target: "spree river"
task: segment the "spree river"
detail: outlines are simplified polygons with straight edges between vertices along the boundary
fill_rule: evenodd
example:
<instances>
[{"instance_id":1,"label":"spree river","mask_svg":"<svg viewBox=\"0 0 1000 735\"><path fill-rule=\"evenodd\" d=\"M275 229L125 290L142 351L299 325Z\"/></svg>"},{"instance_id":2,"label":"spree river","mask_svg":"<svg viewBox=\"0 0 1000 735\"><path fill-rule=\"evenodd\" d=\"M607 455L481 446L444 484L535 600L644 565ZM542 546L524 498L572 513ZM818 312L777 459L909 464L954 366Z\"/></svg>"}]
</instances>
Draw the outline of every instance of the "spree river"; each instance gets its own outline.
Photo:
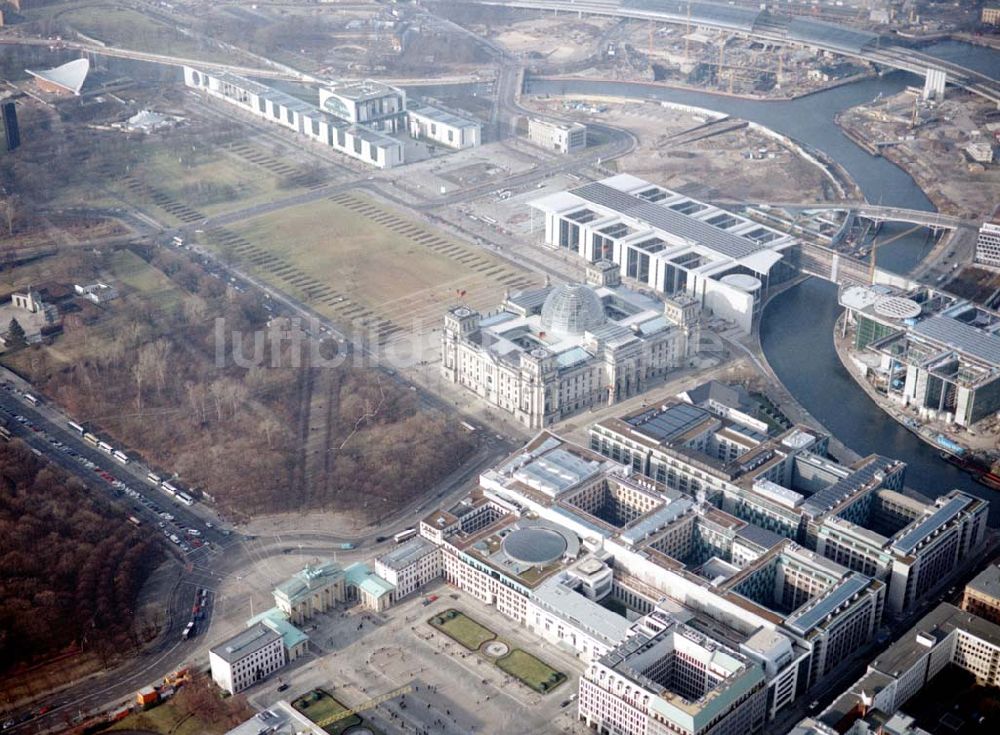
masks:
<instances>
[{"instance_id":1,"label":"spree river","mask_svg":"<svg viewBox=\"0 0 1000 735\"><path fill-rule=\"evenodd\" d=\"M956 487L992 501L992 492L940 458L937 452L884 413L855 382L840 363L833 345L833 326L840 312L834 284L814 278L775 297L763 313L760 332L763 349L772 368L796 399L839 440L863 456L875 452L907 462L907 485L934 498ZM869 201L914 209L933 210L933 206L911 176L888 160L872 156L848 139L833 121L838 112L881 96L893 95L909 85L922 85L922 79L899 71L880 78L860 81L790 101L757 101L649 85L588 80L528 80L525 92L533 94L594 94L666 101L710 109L756 122L829 155L850 173ZM929 248L925 234L914 234L879 249L879 267L904 272L920 261ZM925 49L927 53L958 60L963 51L970 54L969 66L995 74L1000 53L947 42ZM1000 522L1000 502L991 506L991 523Z\"/></svg>"}]
</instances>

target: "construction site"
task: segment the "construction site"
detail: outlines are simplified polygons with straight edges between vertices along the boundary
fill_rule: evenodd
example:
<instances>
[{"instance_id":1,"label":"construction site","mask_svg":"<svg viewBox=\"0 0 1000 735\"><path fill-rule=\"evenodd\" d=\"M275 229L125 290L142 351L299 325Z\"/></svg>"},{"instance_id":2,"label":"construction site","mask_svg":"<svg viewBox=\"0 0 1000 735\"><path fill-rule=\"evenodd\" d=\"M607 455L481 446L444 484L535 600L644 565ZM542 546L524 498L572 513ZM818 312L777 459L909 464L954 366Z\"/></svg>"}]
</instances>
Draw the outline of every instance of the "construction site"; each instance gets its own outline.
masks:
<instances>
[{"instance_id":1,"label":"construction site","mask_svg":"<svg viewBox=\"0 0 1000 735\"><path fill-rule=\"evenodd\" d=\"M1000 111L985 101L967 93L949 90L943 100L924 100L918 90L910 89L893 96L880 97L868 104L853 108L840 116L838 122L849 136L874 155L882 155L907 171L917 181L939 211L975 220L988 219L997 203L995 193L1000 185L1000 166L996 161L996 150L1000 136Z\"/></svg>"}]
</instances>

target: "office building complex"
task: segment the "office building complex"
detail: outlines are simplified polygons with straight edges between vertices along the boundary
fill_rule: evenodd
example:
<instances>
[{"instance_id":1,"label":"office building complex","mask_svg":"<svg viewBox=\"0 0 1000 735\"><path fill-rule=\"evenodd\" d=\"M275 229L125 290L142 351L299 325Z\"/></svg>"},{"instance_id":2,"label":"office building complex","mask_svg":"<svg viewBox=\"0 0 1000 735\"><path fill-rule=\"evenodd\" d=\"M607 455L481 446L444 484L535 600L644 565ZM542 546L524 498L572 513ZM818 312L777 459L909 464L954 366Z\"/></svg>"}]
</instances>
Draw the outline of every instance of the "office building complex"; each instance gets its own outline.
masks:
<instances>
[{"instance_id":1,"label":"office building complex","mask_svg":"<svg viewBox=\"0 0 1000 735\"><path fill-rule=\"evenodd\" d=\"M480 488L454 506L431 513L421 523L421 535L441 548L444 579L527 627L531 631L590 662L601 660L640 633L634 619L666 616L721 643L758 664L763 675L761 706L769 719L874 635L884 607L885 584L824 558L775 533L759 528L709 503L703 494L689 494L649 479L598 454L543 432L522 450L480 477ZM622 616L599 603L610 598L631 612ZM698 718L687 724L700 730Z\"/></svg>"},{"instance_id":2,"label":"office building complex","mask_svg":"<svg viewBox=\"0 0 1000 735\"><path fill-rule=\"evenodd\" d=\"M795 264L782 262L786 254L797 255L797 241L788 235L741 216L631 176L622 174L538 199L529 205L544 215L544 243L549 247L570 250L591 263L609 259L619 267L620 274L669 297L687 296L695 298L707 310L738 325L745 333L753 330L770 283L783 280L795 272Z\"/></svg>"},{"instance_id":3,"label":"office building complex","mask_svg":"<svg viewBox=\"0 0 1000 735\"><path fill-rule=\"evenodd\" d=\"M209 655L212 678L221 689L232 694L241 691L262 680L285 665L286 659L281 635L262 623L257 623L211 649Z\"/></svg>"},{"instance_id":4,"label":"office building complex","mask_svg":"<svg viewBox=\"0 0 1000 735\"><path fill-rule=\"evenodd\" d=\"M233 105L252 115L289 129L366 164L379 168L390 168L403 163L403 148L401 142L380 130L394 131L402 125L399 121L405 113L405 93L383 85L375 85L380 91L368 100L358 87L336 88L340 91L324 90L321 95L322 108L254 81L224 72L207 72L184 66L185 85ZM330 113L331 108L342 114ZM403 106L402 111L395 109L399 105Z\"/></svg>"},{"instance_id":5,"label":"office building complex","mask_svg":"<svg viewBox=\"0 0 1000 735\"><path fill-rule=\"evenodd\" d=\"M481 145L481 123L429 105L421 105L416 107L411 106L407 113L408 129L411 137L437 143L455 149L463 149Z\"/></svg>"},{"instance_id":6,"label":"office building complex","mask_svg":"<svg viewBox=\"0 0 1000 735\"><path fill-rule=\"evenodd\" d=\"M599 732L671 735L753 735L762 732L766 718L766 685L763 671L756 663L738 652L667 616L649 616L634 635L621 645L590 665L580 681L578 717Z\"/></svg>"},{"instance_id":7,"label":"office building complex","mask_svg":"<svg viewBox=\"0 0 1000 735\"><path fill-rule=\"evenodd\" d=\"M528 137L531 142L540 147L566 154L580 150L585 149L587 145L587 127L580 123L559 123L532 118L528 121Z\"/></svg>"},{"instance_id":8,"label":"office building complex","mask_svg":"<svg viewBox=\"0 0 1000 735\"><path fill-rule=\"evenodd\" d=\"M977 239L974 259L977 264L993 267L1000 267L1000 222L990 222L982 224Z\"/></svg>"},{"instance_id":9,"label":"office building complex","mask_svg":"<svg viewBox=\"0 0 1000 735\"><path fill-rule=\"evenodd\" d=\"M931 503L902 494L905 464L874 454L846 467L825 458L828 438L802 425L772 437L745 423L746 416L729 411L730 418L678 400L672 399L618 418L604 420L591 427L591 449L653 479L686 493L700 494L721 509L756 526L788 538L848 568L887 583L887 610L895 616L906 612L931 589L939 585L984 543L988 503L955 490Z\"/></svg>"},{"instance_id":10,"label":"office building complex","mask_svg":"<svg viewBox=\"0 0 1000 735\"><path fill-rule=\"evenodd\" d=\"M1000 626L944 602L917 622L909 632L870 663L867 672L815 719L824 726L840 733L866 733L865 723L886 721L910 700L919 695L924 686L949 664L969 672L983 685L994 687L1000 685Z\"/></svg>"},{"instance_id":11,"label":"office building complex","mask_svg":"<svg viewBox=\"0 0 1000 735\"><path fill-rule=\"evenodd\" d=\"M675 368L686 363L698 348L699 310L697 302L687 296L660 301L622 287L617 270L612 263L600 262L588 268L588 283L559 285L508 295L496 313L483 315L463 305L447 312L442 337L442 376L476 393L483 400L506 411L528 427L539 428L596 405L608 405L648 389Z\"/></svg>"},{"instance_id":12,"label":"office building complex","mask_svg":"<svg viewBox=\"0 0 1000 735\"><path fill-rule=\"evenodd\" d=\"M1000 625L1000 565L992 563L965 586L961 605L962 609L986 620Z\"/></svg>"},{"instance_id":13,"label":"office building complex","mask_svg":"<svg viewBox=\"0 0 1000 735\"><path fill-rule=\"evenodd\" d=\"M850 286L841 290L839 301L846 308L845 329L854 331L855 362L863 376L886 393L889 399L917 410L921 418L947 421L968 427L1000 411L1000 314L963 299L922 286L906 291L889 286Z\"/></svg>"}]
</instances>

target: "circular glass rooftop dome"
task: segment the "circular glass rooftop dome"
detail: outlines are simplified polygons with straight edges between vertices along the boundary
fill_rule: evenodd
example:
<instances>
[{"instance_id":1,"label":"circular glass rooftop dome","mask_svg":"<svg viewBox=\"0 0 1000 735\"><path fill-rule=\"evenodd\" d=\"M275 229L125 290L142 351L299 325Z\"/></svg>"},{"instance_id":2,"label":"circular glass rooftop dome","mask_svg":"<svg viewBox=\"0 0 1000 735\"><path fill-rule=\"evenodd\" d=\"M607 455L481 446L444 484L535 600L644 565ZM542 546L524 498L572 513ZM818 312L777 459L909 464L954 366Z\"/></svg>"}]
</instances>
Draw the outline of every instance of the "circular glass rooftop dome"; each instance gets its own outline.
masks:
<instances>
[{"instance_id":1,"label":"circular glass rooftop dome","mask_svg":"<svg viewBox=\"0 0 1000 735\"><path fill-rule=\"evenodd\" d=\"M878 300L874 305L874 309L879 315L890 318L899 319L915 318L921 314L921 306L916 302L907 298L895 296L887 296Z\"/></svg>"},{"instance_id":2,"label":"circular glass rooftop dome","mask_svg":"<svg viewBox=\"0 0 1000 735\"><path fill-rule=\"evenodd\" d=\"M541 322L545 328L561 334L579 335L603 325L607 321L601 299L589 286L582 284L562 284L553 289L546 298L541 310Z\"/></svg>"},{"instance_id":3,"label":"circular glass rooftop dome","mask_svg":"<svg viewBox=\"0 0 1000 735\"><path fill-rule=\"evenodd\" d=\"M563 536L554 530L542 528L521 528L511 532L503 539L502 546L503 550L507 556L521 563L541 566L549 563L561 557L567 549L567 541Z\"/></svg>"}]
</instances>

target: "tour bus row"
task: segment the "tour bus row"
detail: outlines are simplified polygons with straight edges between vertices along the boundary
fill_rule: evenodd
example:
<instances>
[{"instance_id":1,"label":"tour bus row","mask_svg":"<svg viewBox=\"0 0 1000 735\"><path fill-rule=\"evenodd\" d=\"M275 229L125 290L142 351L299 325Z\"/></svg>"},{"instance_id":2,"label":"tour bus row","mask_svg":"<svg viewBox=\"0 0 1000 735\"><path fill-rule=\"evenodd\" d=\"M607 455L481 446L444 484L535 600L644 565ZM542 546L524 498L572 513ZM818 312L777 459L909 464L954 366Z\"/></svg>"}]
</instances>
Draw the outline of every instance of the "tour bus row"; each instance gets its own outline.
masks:
<instances>
[{"instance_id":1,"label":"tour bus row","mask_svg":"<svg viewBox=\"0 0 1000 735\"><path fill-rule=\"evenodd\" d=\"M125 466L130 462L130 458L123 452L104 441L77 422L70 420L67 425L75 432L88 444L109 455ZM169 481L162 480L158 475L151 471L146 475L149 481L170 496L189 506L193 505L194 501L193 497L186 492L182 491Z\"/></svg>"}]
</instances>

